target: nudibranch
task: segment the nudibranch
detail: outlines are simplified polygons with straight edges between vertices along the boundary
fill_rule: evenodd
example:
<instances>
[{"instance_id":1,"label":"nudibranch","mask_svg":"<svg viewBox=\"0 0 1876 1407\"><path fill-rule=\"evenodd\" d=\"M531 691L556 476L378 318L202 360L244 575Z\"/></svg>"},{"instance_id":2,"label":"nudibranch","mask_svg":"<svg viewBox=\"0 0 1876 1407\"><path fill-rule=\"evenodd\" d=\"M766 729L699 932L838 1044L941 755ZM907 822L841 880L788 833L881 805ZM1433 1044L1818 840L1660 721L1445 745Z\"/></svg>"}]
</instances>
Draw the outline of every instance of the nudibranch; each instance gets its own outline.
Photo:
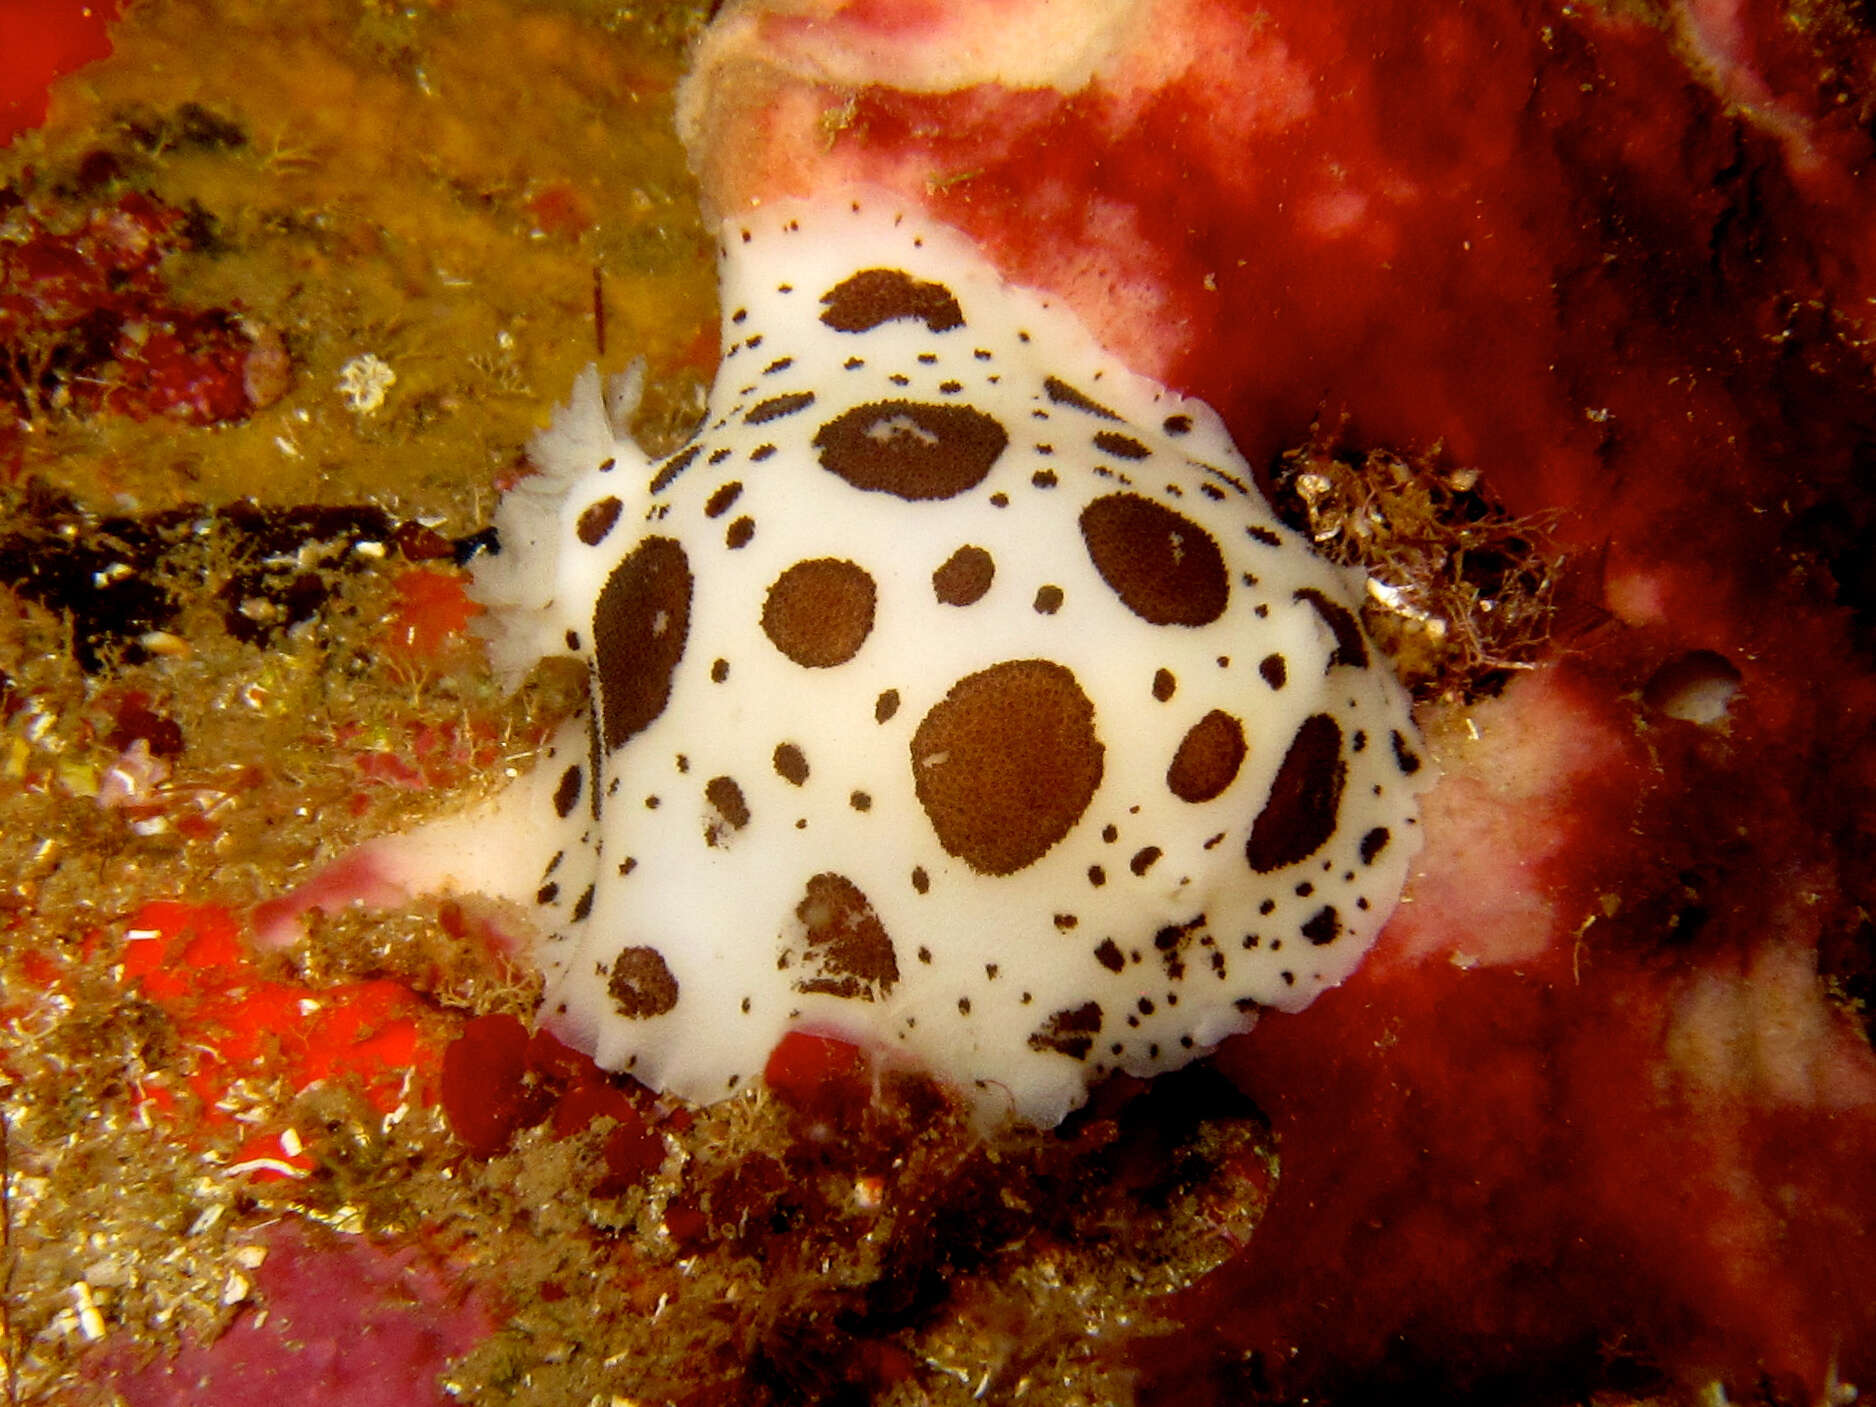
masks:
<instances>
[{"instance_id":1,"label":"nudibranch","mask_svg":"<svg viewBox=\"0 0 1876 1407\"><path fill-rule=\"evenodd\" d=\"M869 187L769 205L726 221L721 235L722 359L700 428L675 455L652 461L621 431L630 389L607 399L591 372L532 451L539 472L508 493L495 516L501 549L475 571L498 664L517 675L545 656L572 655L590 669L590 706L492 815L417 845L459 885L526 894L539 922L546 1024L608 1066L698 1102L746 1088L790 1028L834 1033L929 1068L992 1114L1054 1124L1108 1071L1148 1075L1190 1062L1270 1008L1298 1009L1351 974L1399 898L1417 842L1416 795L1429 781L1402 690L1361 632L1355 582L1274 517L1215 413L1117 365L1065 306L1005 282L964 237Z\"/></svg>"}]
</instances>

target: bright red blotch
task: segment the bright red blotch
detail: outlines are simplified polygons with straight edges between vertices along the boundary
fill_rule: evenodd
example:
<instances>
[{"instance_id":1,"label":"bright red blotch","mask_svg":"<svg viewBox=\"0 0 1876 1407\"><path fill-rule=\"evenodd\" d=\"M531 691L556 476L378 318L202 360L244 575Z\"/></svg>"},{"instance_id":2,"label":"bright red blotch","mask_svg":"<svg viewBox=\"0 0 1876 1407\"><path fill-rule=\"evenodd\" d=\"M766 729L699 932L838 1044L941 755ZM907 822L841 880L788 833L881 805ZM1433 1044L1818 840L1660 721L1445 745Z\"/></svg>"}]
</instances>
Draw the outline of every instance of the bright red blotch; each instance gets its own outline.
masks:
<instances>
[{"instance_id":1,"label":"bright red blotch","mask_svg":"<svg viewBox=\"0 0 1876 1407\"><path fill-rule=\"evenodd\" d=\"M501 1013L471 1018L444 1054L441 1081L441 1104L455 1134L472 1155L486 1159L504 1150L516 1131L542 1121L551 1110L551 1095L531 1079L528 1057L529 1033L517 1018Z\"/></svg>"},{"instance_id":2,"label":"bright red blotch","mask_svg":"<svg viewBox=\"0 0 1876 1407\"><path fill-rule=\"evenodd\" d=\"M829 1123L847 1121L872 1103L873 1080L871 1060L861 1047L834 1037L792 1030L783 1037L771 1054L764 1070L764 1081L779 1100L802 1115Z\"/></svg>"},{"instance_id":3,"label":"bright red blotch","mask_svg":"<svg viewBox=\"0 0 1876 1407\"><path fill-rule=\"evenodd\" d=\"M215 1125L226 1121L222 1108L236 1082L265 1075L283 1077L296 1092L324 1079L352 1081L375 1109L388 1113L402 1101L406 1074L434 1069L439 1053L423 1035L424 1002L405 987L383 980L357 981L319 989L263 977L254 961L241 915L223 906L159 899L142 905L124 925L123 979L164 1010L176 1027L179 1042L193 1053L189 1074L177 1078L199 1099L202 1119ZM260 1128L251 1140L256 1156L282 1161L277 1128ZM159 1080L145 1087L146 1102L162 1110L174 1101ZM263 1178L280 1175L262 1168L251 1175Z\"/></svg>"},{"instance_id":4,"label":"bright red blotch","mask_svg":"<svg viewBox=\"0 0 1876 1407\"><path fill-rule=\"evenodd\" d=\"M463 573L423 568L403 571L394 582L395 601L386 624L385 638L393 650L413 659L433 659L450 645L463 639L469 622L482 613L482 607L467 596L467 578Z\"/></svg>"},{"instance_id":5,"label":"bright red blotch","mask_svg":"<svg viewBox=\"0 0 1876 1407\"><path fill-rule=\"evenodd\" d=\"M574 1136L602 1117L613 1122L600 1151L608 1172L589 1191L596 1196L618 1195L657 1171L665 1157L662 1137L646 1123L647 1092L628 1076L610 1074L545 1030L530 1034L519 1018L499 1013L469 1019L444 1056L440 1101L457 1137L474 1157L490 1158L504 1151L517 1133L547 1120L556 1139Z\"/></svg>"},{"instance_id":6,"label":"bright red blotch","mask_svg":"<svg viewBox=\"0 0 1876 1407\"><path fill-rule=\"evenodd\" d=\"M56 79L112 52L108 28L118 19L122 0L90 0L90 4L69 0L0 0L0 53L7 55L0 67L0 146L10 142L18 133L40 125L47 111L47 88Z\"/></svg>"}]
</instances>

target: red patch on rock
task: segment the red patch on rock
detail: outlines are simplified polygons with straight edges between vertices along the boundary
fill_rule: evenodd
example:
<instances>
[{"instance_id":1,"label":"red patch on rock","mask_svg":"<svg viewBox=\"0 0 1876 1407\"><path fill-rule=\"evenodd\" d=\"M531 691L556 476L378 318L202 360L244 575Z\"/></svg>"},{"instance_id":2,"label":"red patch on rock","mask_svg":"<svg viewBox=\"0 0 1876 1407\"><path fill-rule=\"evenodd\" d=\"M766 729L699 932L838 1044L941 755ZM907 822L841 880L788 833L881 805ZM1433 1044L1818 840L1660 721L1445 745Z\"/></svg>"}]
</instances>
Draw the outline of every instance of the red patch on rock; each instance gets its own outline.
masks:
<instances>
[{"instance_id":1,"label":"red patch on rock","mask_svg":"<svg viewBox=\"0 0 1876 1407\"><path fill-rule=\"evenodd\" d=\"M608 1171L590 1191L597 1196L618 1195L658 1170L665 1154L662 1138L648 1126L644 1108L648 1093L628 1076L603 1072L590 1057L569 1047L546 1030L531 1034L517 1018L502 1013L469 1019L444 1055L440 1101L454 1133L472 1155L485 1159L503 1152L517 1132L549 1120L556 1138L575 1136L601 1117L614 1123L601 1150Z\"/></svg>"},{"instance_id":2,"label":"red patch on rock","mask_svg":"<svg viewBox=\"0 0 1876 1407\"><path fill-rule=\"evenodd\" d=\"M323 1079L352 1079L377 1110L388 1112L400 1103L406 1073L431 1071L439 1055L422 1033L423 1002L405 987L386 980L357 981L315 990L294 982L262 977L238 916L226 907L165 900L146 903L126 923L122 962L125 981L166 1011L195 1055L187 1081L209 1123L225 1121L226 1096L234 1083L262 1074L283 1075L296 1091ZM282 1164L276 1129L257 1131L254 1155ZM159 1107L167 1101L159 1085L145 1093ZM282 1176L279 1169L262 1168L254 1176Z\"/></svg>"},{"instance_id":3,"label":"red patch on rock","mask_svg":"<svg viewBox=\"0 0 1876 1407\"><path fill-rule=\"evenodd\" d=\"M448 646L463 639L468 623L482 613L483 608L467 596L465 575L429 569L413 569L402 572L394 582L395 602L384 632L391 648L412 659L432 659L443 653Z\"/></svg>"},{"instance_id":4,"label":"red patch on rock","mask_svg":"<svg viewBox=\"0 0 1876 1407\"><path fill-rule=\"evenodd\" d=\"M112 52L108 29L118 19L122 0L0 0L0 52L8 56L0 68L0 146L11 141L17 134L40 124L47 113L47 87L56 79Z\"/></svg>"},{"instance_id":5,"label":"red patch on rock","mask_svg":"<svg viewBox=\"0 0 1876 1407\"><path fill-rule=\"evenodd\" d=\"M133 1407L190 1407L203 1402L271 1404L275 1407L323 1407L337 1401L360 1407L446 1407L457 1399L441 1385L446 1370L495 1329L490 1307L473 1287L466 1288L422 1252L412 1248L388 1250L361 1236L335 1236L281 1226L260 1243L267 1255L253 1275L258 1312L245 1311L211 1344L188 1342L175 1357L153 1356L139 1343L110 1344L86 1372Z\"/></svg>"},{"instance_id":6,"label":"red patch on rock","mask_svg":"<svg viewBox=\"0 0 1876 1407\"><path fill-rule=\"evenodd\" d=\"M171 297L164 262L196 244L187 213L135 190L95 209L70 233L47 229L29 212L17 215L24 236L0 241L0 356L29 373L0 378L0 404L24 421L50 412L111 413L138 419L165 417L200 426L237 421L283 394L290 374L283 344L275 333L250 328L233 308L186 307Z\"/></svg>"},{"instance_id":7,"label":"red patch on rock","mask_svg":"<svg viewBox=\"0 0 1876 1407\"><path fill-rule=\"evenodd\" d=\"M873 1083L871 1061L864 1049L838 1038L791 1030L778 1043L765 1066L764 1079L772 1093L787 1106L808 1117L831 1123L848 1119L871 1103Z\"/></svg>"}]
</instances>

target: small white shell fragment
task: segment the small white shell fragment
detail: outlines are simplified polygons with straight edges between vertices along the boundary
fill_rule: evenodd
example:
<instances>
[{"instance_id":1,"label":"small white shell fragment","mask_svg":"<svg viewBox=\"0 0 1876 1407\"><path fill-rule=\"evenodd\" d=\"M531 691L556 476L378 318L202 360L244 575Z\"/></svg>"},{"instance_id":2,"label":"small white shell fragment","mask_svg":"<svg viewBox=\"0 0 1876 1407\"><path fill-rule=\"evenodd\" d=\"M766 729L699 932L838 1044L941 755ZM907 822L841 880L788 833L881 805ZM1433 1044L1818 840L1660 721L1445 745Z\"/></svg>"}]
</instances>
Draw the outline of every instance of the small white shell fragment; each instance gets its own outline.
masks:
<instances>
[{"instance_id":1,"label":"small white shell fragment","mask_svg":"<svg viewBox=\"0 0 1876 1407\"><path fill-rule=\"evenodd\" d=\"M701 1102L749 1085L786 1031L806 1027L900 1054L967 1090L987 1114L1053 1124L1111 1070L1148 1075L1190 1062L1270 1008L1297 1009L1353 971L1397 900L1417 841L1416 795L1430 780L1401 690L1358 626L1361 584L1313 554L1269 509L1215 414L1115 364L1065 307L1005 283L965 239L868 190L770 206L723 228L723 357L702 427L678 453L653 463L619 431L638 386L617 387L609 407L590 372L532 453L540 472L507 494L496 517L502 551L477 570L497 664L516 676L545 655L575 655L591 670L592 705L502 805L432 846L424 865L490 887L456 851L529 868L549 1026L608 1066Z\"/></svg>"}]
</instances>

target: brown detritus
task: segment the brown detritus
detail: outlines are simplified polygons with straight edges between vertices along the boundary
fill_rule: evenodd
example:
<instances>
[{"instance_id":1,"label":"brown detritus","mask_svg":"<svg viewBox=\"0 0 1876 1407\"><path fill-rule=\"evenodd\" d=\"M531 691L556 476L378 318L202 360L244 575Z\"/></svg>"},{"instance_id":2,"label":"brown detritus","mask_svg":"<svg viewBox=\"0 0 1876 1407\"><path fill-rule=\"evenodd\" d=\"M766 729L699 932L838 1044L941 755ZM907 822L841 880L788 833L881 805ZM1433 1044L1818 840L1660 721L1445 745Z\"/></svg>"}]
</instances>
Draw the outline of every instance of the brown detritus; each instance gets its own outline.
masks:
<instances>
[{"instance_id":1,"label":"brown detritus","mask_svg":"<svg viewBox=\"0 0 1876 1407\"><path fill-rule=\"evenodd\" d=\"M1318 427L1310 443L1281 456L1274 475L1272 502L1280 516L1331 560L1363 569L1371 579L1362 604L1362 624L1417 698L1470 699L1499 692L1511 672L1531 666L1553 634L1562 557L1550 540L1551 521L1544 518L1515 519L1494 501L1477 471L1443 465L1438 450L1411 459L1384 449L1359 451L1340 444L1340 431Z\"/></svg>"},{"instance_id":2,"label":"brown detritus","mask_svg":"<svg viewBox=\"0 0 1876 1407\"><path fill-rule=\"evenodd\" d=\"M1244 1098L1198 1067L1146 1086L1123 1078L1100 1089L1089 1109L1055 1132L1018 1131L986 1142L957 1103L924 1078L886 1070L873 1097L805 1111L757 1093L661 1124L676 1153L651 1181L607 1205L566 1195L596 1175L595 1134L566 1144L525 1133L512 1153L466 1170L496 1232L486 1251L514 1256L516 1283L583 1283L592 1294L525 1300L517 1317L458 1369L469 1400L555 1403L607 1396L746 1404L846 1400L841 1394L914 1383L927 1401L965 1403L979 1389L1041 1402L1112 1401L1125 1390L1129 1344L1162 1323L1156 1297L1187 1287L1223 1260L1260 1217L1274 1167L1264 1124ZM541 1352L538 1341L581 1345L563 1360Z\"/></svg>"},{"instance_id":3,"label":"brown detritus","mask_svg":"<svg viewBox=\"0 0 1876 1407\"><path fill-rule=\"evenodd\" d=\"M222 630L244 644L268 646L341 603L341 589L348 577L467 551L466 541L453 542L373 505L269 508L247 500L215 506L193 504L140 515L98 515L36 480L0 497L0 585L70 621L74 657L90 673L140 662L161 651L187 609L214 603Z\"/></svg>"}]
</instances>

